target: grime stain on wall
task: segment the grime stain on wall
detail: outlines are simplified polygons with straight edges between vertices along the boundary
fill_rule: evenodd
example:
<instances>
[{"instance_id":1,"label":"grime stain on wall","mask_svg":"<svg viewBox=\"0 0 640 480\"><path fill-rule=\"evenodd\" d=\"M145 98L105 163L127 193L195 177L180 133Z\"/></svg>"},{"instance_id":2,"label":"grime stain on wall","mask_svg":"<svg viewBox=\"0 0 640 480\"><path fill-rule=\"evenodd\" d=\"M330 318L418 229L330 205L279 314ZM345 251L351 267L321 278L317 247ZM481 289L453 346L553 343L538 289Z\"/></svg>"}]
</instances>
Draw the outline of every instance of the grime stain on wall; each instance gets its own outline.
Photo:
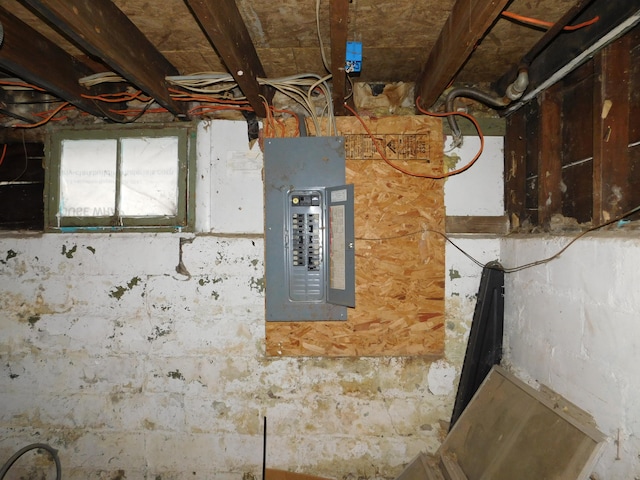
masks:
<instances>
[{"instance_id":1,"label":"grime stain on wall","mask_svg":"<svg viewBox=\"0 0 640 480\"><path fill-rule=\"evenodd\" d=\"M128 282L127 282L126 286L117 286L109 292L109 296L115 299L119 301L126 292L131 290L141 282L141 278L139 276L135 276Z\"/></svg>"},{"instance_id":2,"label":"grime stain on wall","mask_svg":"<svg viewBox=\"0 0 640 480\"><path fill-rule=\"evenodd\" d=\"M167 375L169 378L181 380L185 380L185 378L183 374L177 369L175 371L171 371L167 373Z\"/></svg>"},{"instance_id":3,"label":"grime stain on wall","mask_svg":"<svg viewBox=\"0 0 640 480\"><path fill-rule=\"evenodd\" d=\"M73 245L69 250L66 245L63 245L61 254L65 256L70 259L73 258L73 257L77 250L77 245Z\"/></svg>"},{"instance_id":4,"label":"grime stain on wall","mask_svg":"<svg viewBox=\"0 0 640 480\"><path fill-rule=\"evenodd\" d=\"M253 290L254 290L260 294L263 294L265 289L265 281L264 277L257 278L253 277L252 276L249 282L249 287Z\"/></svg>"},{"instance_id":5,"label":"grime stain on wall","mask_svg":"<svg viewBox=\"0 0 640 480\"><path fill-rule=\"evenodd\" d=\"M461 276L458 270L452 268L450 269L449 270L449 276L450 280L458 279L462 277Z\"/></svg>"},{"instance_id":6,"label":"grime stain on wall","mask_svg":"<svg viewBox=\"0 0 640 480\"><path fill-rule=\"evenodd\" d=\"M147 338L148 341L151 342L158 339L159 338L168 335L172 333L172 329L168 327L164 328L157 326L155 326L151 333Z\"/></svg>"},{"instance_id":7,"label":"grime stain on wall","mask_svg":"<svg viewBox=\"0 0 640 480\"><path fill-rule=\"evenodd\" d=\"M28 320L27 320L31 328L33 328L37 322L41 319L41 316L39 315L33 315L29 316Z\"/></svg>"}]
</instances>

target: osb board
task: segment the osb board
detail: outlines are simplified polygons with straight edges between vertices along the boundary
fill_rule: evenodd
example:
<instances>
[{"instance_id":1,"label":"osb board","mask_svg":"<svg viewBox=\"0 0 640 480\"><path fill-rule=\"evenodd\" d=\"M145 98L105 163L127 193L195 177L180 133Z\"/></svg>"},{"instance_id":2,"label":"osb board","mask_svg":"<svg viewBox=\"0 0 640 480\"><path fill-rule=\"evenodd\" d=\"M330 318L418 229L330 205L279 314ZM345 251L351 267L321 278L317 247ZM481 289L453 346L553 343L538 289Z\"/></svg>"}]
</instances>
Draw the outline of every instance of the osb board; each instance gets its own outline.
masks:
<instances>
[{"instance_id":1,"label":"osb board","mask_svg":"<svg viewBox=\"0 0 640 480\"><path fill-rule=\"evenodd\" d=\"M348 309L348 320L344 322L266 322L266 353L270 356L392 356L442 355L444 350L444 239L430 230L444 232L444 213L443 182L403 174L389 167L376 151L369 136L356 118L346 117L337 119L339 135L344 135L347 155L346 182L355 184L356 280L356 309ZM389 159L409 170L422 173L440 173L443 167L443 142L441 120L420 117L390 117L365 120Z\"/></svg>"}]
</instances>

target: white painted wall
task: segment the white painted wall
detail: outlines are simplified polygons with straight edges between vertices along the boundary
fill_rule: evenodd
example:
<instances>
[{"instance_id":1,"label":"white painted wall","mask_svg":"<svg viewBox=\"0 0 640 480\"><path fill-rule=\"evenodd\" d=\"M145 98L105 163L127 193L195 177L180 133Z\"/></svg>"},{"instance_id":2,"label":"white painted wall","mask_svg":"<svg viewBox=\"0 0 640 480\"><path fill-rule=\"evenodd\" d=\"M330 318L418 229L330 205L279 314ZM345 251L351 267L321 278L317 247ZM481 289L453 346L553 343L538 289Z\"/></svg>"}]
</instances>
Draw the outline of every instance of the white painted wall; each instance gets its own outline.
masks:
<instances>
[{"instance_id":1,"label":"white painted wall","mask_svg":"<svg viewBox=\"0 0 640 480\"><path fill-rule=\"evenodd\" d=\"M445 203L448 216L500 216L504 215L504 191L503 172L504 166L503 137L487 136L482 154L471 168L461 174L453 176L447 179L445 185ZM445 154L452 159L458 158L454 168L459 169L466 165L475 155L481 145L478 137L464 137L463 146L451 149L452 137L447 135L445 142Z\"/></svg>"},{"instance_id":2,"label":"white painted wall","mask_svg":"<svg viewBox=\"0 0 640 480\"><path fill-rule=\"evenodd\" d=\"M248 147L244 123L218 121L199 125L198 234L82 234L2 235L0 246L0 464L25 444L45 442L59 449L65 480L142 479L165 480L193 479L248 480L259 478L262 464L262 420L268 416L268 466L340 478L393 479L420 450L435 451L446 433L480 271L448 248L447 311L445 358L436 361L425 358L266 358L264 352L263 240L261 214L262 190L255 152ZM16 471L30 478L40 477L45 459L29 459ZM478 255L494 260L496 242L485 249L469 243ZM188 274L178 273L180 238L184 239L182 263Z\"/></svg>"},{"instance_id":3,"label":"white painted wall","mask_svg":"<svg viewBox=\"0 0 640 480\"><path fill-rule=\"evenodd\" d=\"M254 151L249 148L243 123L215 121L199 127L198 235L170 234L3 235L0 242L0 463L28 442L47 442L59 449L65 479L143 479L166 480L213 478L224 480L260 478L262 456L262 417L269 420L268 465L338 478L392 479L418 451L437 449L449 419L482 271L453 247L446 245L446 357L436 362L423 358L271 359L264 357L263 262L262 217L249 209L263 198ZM639 473L639 379L640 293L637 287L640 246L637 238L596 234L580 240L551 264L506 276L506 362L523 378L548 385L591 414L610 441L595 471L599 479L633 479ZM549 256L568 240L562 237L484 238L460 235L452 240L483 263L498 259L507 267ZM457 179L466 186L454 188L454 179L447 180L444 199L450 215L502 215L501 205L481 202L494 194L495 177L503 174L483 161ZM37 476L45 461L30 459L19 472ZM180 238L185 238L183 263L190 275L177 274ZM490 147L486 155L499 161L498 147ZM236 186L252 185L237 196ZM621 443L614 444L619 428Z\"/></svg>"},{"instance_id":4,"label":"white painted wall","mask_svg":"<svg viewBox=\"0 0 640 480\"><path fill-rule=\"evenodd\" d=\"M640 474L640 292L639 288L640 242L636 233L596 233L579 240L558 258L550 263L506 276L505 361L520 377L547 385L592 415L598 427L608 438L604 451L595 469L596 479L639 479ZM502 241L502 258L505 266L514 266L552 256L571 239L569 237L543 237L506 239Z\"/></svg>"}]
</instances>

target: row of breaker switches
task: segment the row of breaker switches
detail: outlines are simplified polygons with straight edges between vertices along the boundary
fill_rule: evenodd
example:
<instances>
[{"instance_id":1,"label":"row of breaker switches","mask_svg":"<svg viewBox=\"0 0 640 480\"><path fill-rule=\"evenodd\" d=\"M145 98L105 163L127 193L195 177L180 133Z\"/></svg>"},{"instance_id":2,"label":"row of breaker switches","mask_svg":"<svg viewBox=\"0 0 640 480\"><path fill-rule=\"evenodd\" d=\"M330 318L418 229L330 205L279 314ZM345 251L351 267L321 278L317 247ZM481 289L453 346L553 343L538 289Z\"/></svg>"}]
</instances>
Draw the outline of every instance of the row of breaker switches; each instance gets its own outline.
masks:
<instances>
[{"instance_id":1,"label":"row of breaker switches","mask_svg":"<svg viewBox=\"0 0 640 480\"><path fill-rule=\"evenodd\" d=\"M318 270L321 262L320 229L320 215L307 213L294 213L292 216L292 253L293 257L292 259L294 267L305 267L309 270Z\"/></svg>"}]
</instances>

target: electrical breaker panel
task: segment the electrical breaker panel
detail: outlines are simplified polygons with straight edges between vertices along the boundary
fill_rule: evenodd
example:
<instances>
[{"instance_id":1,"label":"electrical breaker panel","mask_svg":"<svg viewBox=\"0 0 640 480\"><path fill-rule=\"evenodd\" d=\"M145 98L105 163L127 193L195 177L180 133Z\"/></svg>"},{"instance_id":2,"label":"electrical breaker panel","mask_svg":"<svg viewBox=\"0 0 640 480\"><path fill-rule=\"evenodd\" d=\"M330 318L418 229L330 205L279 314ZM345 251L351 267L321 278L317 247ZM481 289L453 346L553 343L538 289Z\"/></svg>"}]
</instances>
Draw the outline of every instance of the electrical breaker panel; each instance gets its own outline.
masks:
<instances>
[{"instance_id":1,"label":"electrical breaker panel","mask_svg":"<svg viewBox=\"0 0 640 480\"><path fill-rule=\"evenodd\" d=\"M301 137L265 140L265 150L266 260L266 317L268 321L300 321L347 320L347 306L355 307L355 263L353 217L353 185L344 185L345 173L344 139L340 137Z\"/></svg>"}]
</instances>

